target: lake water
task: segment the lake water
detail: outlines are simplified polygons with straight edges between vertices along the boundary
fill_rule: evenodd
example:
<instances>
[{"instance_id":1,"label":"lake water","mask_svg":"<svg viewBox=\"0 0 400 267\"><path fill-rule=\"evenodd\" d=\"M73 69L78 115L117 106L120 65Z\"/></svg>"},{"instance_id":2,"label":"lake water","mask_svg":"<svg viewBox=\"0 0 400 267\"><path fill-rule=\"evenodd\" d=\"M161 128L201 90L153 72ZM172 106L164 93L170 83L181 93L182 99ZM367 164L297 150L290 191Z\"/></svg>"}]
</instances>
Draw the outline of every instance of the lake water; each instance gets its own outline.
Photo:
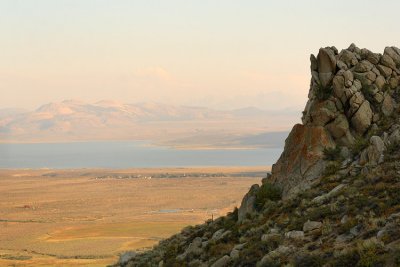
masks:
<instances>
[{"instance_id":1,"label":"lake water","mask_svg":"<svg viewBox=\"0 0 400 267\"><path fill-rule=\"evenodd\" d=\"M187 150L179 150L171 148L148 146L145 142L129 141L121 142L92 142L58 143L22 144L0 144L0 168L129 168L142 167L146 168L155 167L223 166L266 166L274 164L284 148L235 149Z\"/></svg>"}]
</instances>

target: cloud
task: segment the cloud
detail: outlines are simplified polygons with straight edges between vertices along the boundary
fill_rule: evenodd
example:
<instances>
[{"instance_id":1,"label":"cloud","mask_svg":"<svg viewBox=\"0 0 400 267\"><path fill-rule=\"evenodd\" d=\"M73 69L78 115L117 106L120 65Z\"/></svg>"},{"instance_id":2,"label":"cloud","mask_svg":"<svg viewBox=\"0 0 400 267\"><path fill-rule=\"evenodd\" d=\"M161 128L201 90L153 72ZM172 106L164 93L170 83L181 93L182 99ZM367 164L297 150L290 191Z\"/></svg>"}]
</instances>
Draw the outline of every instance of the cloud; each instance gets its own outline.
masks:
<instances>
[{"instance_id":1,"label":"cloud","mask_svg":"<svg viewBox=\"0 0 400 267\"><path fill-rule=\"evenodd\" d=\"M137 78L148 80L155 80L165 82L170 82L174 80L171 74L165 68L158 66L154 67L148 67L140 69L135 70L133 74Z\"/></svg>"}]
</instances>

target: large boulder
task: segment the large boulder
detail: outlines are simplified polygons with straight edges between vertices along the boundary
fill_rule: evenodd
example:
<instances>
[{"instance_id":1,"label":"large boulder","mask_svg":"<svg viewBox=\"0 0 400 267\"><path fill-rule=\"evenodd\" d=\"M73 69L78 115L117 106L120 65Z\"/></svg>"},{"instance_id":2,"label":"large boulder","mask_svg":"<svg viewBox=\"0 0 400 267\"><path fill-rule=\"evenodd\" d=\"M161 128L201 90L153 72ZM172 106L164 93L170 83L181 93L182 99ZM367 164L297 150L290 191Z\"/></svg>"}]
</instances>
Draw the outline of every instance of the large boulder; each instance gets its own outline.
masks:
<instances>
[{"instance_id":1,"label":"large boulder","mask_svg":"<svg viewBox=\"0 0 400 267\"><path fill-rule=\"evenodd\" d=\"M381 58L380 62L382 65L392 69L396 69L396 64L390 56L386 54L384 54Z\"/></svg>"},{"instance_id":2,"label":"large boulder","mask_svg":"<svg viewBox=\"0 0 400 267\"><path fill-rule=\"evenodd\" d=\"M363 57L373 64L377 64L378 63L380 59L380 55L372 52L369 50L364 48L360 50Z\"/></svg>"},{"instance_id":3,"label":"large boulder","mask_svg":"<svg viewBox=\"0 0 400 267\"><path fill-rule=\"evenodd\" d=\"M124 266L128 264L128 262L134 259L137 255L137 253L133 251L127 251L120 255L119 262L117 263L121 266Z\"/></svg>"},{"instance_id":4,"label":"large boulder","mask_svg":"<svg viewBox=\"0 0 400 267\"><path fill-rule=\"evenodd\" d=\"M345 91L345 80L343 76L340 76L336 75L333 79L333 90L334 96L341 100L343 104L345 103L347 99L345 98L343 98Z\"/></svg>"},{"instance_id":5,"label":"large boulder","mask_svg":"<svg viewBox=\"0 0 400 267\"><path fill-rule=\"evenodd\" d=\"M361 92L357 92L350 98L349 103L350 107L349 108L347 111L348 117L350 117L358 110L365 100L364 96Z\"/></svg>"},{"instance_id":6,"label":"large boulder","mask_svg":"<svg viewBox=\"0 0 400 267\"><path fill-rule=\"evenodd\" d=\"M354 79L354 75L352 71L348 70L346 71L344 71L343 74L344 79L346 87L350 87L353 83Z\"/></svg>"},{"instance_id":7,"label":"large boulder","mask_svg":"<svg viewBox=\"0 0 400 267\"><path fill-rule=\"evenodd\" d=\"M370 139L370 145L367 150L367 153L370 166L371 165L376 165L380 162L383 157L383 153L385 150L386 149L383 141L379 136L372 136Z\"/></svg>"},{"instance_id":8,"label":"large boulder","mask_svg":"<svg viewBox=\"0 0 400 267\"><path fill-rule=\"evenodd\" d=\"M319 229L322 227L322 223L317 221L312 221L308 220L308 221L304 223L303 228L303 232L308 232Z\"/></svg>"},{"instance_id":9,"label":"large boulder","mask_svg":"<svg viewBox=\"0 0 400 267\"><path fill-rule=\"evenodd\" d=\"M272 167L272 173L271 180L281 186L283 190L283 198L287 197L291 194L308 187L311 181L320 176L325 167L325 162L323 159L323 149L329 147L334 147L335 144L328 131L324 127L318 126L312 126L297 124L293 128L285 142L285 148L278 161Z\"/></svg>"},{"instance_id":10,"label":"large boulder","mask_svg":"<svg viewBox=\"0 0 400 267\"><path fill-rule=\"evenodd\" d=\"M341 114L337 117L337 118L326 126L327 129L330 133L335 139L338 139L344 136L349 130L349 124L347 119L345 115Z\"/></svg>"},{"instance_id":11,"label":"large boulder","mask_svg":"<svg viewBox=\"0 0 400 267\"><path fill-rule=\"evenodd\" d=\"M193 241L187 248L184 253L181 254L176 257L178 260L182 261L186 259L189 255L193 255L197 256L202 254L203 253L202 244L202 238L200 237L196 237Z\"/></svg>"},{"instance_id":12,"label":"large boulder","mask_svg":"<svg viewBox=\"0 0 400 267\"><path fill-rule=\"evenodd\" d=\"M338 115L335 120L330 123L326 125L326 128L334 139L336 143L340 145L351 146L354 142L354 138L350 131L349 123L346 116L343 114Z\"/></svg>"},{"instance_id":13,"label":"large boulder","mask_svg":"<svg viewBox=\"0 0 400 267\"><path fill-rule=\"evenodd\" d=\"M321 83L321 86L324 87L328 86L332 80L333 76L334 71L335 73L336 67L336 60L335 55L333 50L329 48L321 48L319 51L317 58L318 71L319 75L319 79Z\"/></svg>"},{"instance_id":14,"label":"large boulder","mask_svg":"<svg viewBox=\"0 0 400 267\"><path fill-rule=\"evenodd\" d=\"M327 101L317 102L313 102L313 104L310 108L311 124L315 126L324 126L329 122L333 120L336 116L335 112L337 112L336 106L334 102L330 100L325 100Z\"/></svg>"},{"instance_id":15,"label":"large boulder","mask_svg":"<svg viewBox=\"0 0 400 267\"><path fill-rule=\"evenodd\" d=\"M351 67L357 64L358 62L358 61L354 53L348 50L342 50L339 55L339 57L340 61L344 62L348 67Z\"/></svg>"},{"instance_id":16,"label":"large boulder","mask_svg":"<svg viewBox=\"0 0 400 267\"><path fill-rule=\"evenodd\" d=\"M229 264L231 260L229 256L227 255L224 256L219 259L213 264L212 263L211 267L225 267L229 266Z\"/></svg>"},{"instance_id":17,"label":"large boulder","mask_svg":"<svg viewBox=\"0 0 400 267\"><path fill-rule=\"evenodd\" d=\"M386 78L390 77L391 73L392 75L393 70L390 68L386 66L382 65L377 65L377 68L382 75Z\"/></svg>"},{"instance_id":18,"label":"large boulder","mask_svg":"<svg viewBox=\"0 0 400 267\"><path fill-rule=\"evenodd\" d=\"M238 222L241 222L246 218L247 214L252 214L256 212L255 208L256 194L257 193L259 189L259 185L258 184L254 184L250 189L248 193L246 194L242 200L240 208L238 210Z\"/></svg>"},{"instance_id":19,"label":"large boulder","mask_svg":"<svg viewBox=\"0 0 400 267\"><path fill-rule=\"evenodd\" d=\"M366 100L361 105L357 111L354 115L351 120L351 122L355 130L358 134L364 134L365 132L371 124L373 113L370 106L369 102Z\"/></svg>"},{"instance_id":20,"label":"large boulder","mask_svg":"<svg viewBox=\"0 0 400 267\"><path fill-rule=\"evenodd\" d=\"M382 76L380 75L376 78L375 83L375 84L379 90L383 90L382 89L384 86L386 82L385 78Z\"/></svg>"},{"instance_id":21,"label":"large boulder","mask_svg":"<svg viewBox=\"0 0 400 267\"><path fill-rule=\"evenodd\" d=\"M392 113L394 109L394 107L393 102L394 102L392 97L388 94L386 94L382 103L382 113L386 116L390 116Z\"/></svg>"},{"instance_id":22,"label":"large boulder","mask_svg":"<svg viewBox=\"0 0 400 267\"><path fill-rule=\"evenodd\" d=\"M395 50L393 47L386 47L384 51L384 54L386 54L393 60L396 65L400 65L400 56Z\"/></svg>"},{"instance_id":23,"label":"large boulder","mask_svg":"<svg viewBox=\"0 0 400 267\"><path fill-rule=\"evenodd\" d=\"M279 247L274 250L271 251L262 258L258 266L274 266L274 265L270 263L278 262L278 260L277 259L281 257L286 257L291 254L295 251L295 247L291 246L287 246L281 245Z\"/></svg>"},{"instance_id":24,"label":"large boulder","mask_svg":"<svg viewBox=\"0 0 400 267\"><path fill-rule=\"evenodd\" d=\"M367 60L364 60L360 62L354 67L354 71L357 72L361 72L361 73L370 71L371 69L372 71L373 65L373 64Z\"/></svg>"}]
</instances>

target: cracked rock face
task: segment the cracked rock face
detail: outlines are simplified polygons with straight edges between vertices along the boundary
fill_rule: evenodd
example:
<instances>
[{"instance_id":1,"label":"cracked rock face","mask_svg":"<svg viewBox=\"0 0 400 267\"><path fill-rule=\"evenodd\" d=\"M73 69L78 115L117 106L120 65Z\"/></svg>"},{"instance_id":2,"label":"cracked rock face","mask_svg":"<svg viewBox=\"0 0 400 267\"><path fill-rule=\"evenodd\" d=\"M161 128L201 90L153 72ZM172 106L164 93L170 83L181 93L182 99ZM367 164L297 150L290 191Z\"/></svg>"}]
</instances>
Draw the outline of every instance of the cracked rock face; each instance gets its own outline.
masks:
<instances>
[{"instance_id":1,"label":"cracked rock face","mask_svg":"<svg viewBox=\"0 0 400 267\"><path fill-rule=\"evenodd\" d=\"M334 143L327 129L321 126L312 126L297 124L294 127L285 142L285 149L277 163L272 166L272 180L280 184L284 192L287 193L294 192L306 188L308 183L312 181L318 174L322 172L325 166L325 162L323 160L323 149L329 147L333 147Z\"/></svg>"},{"instance_id":2,"label":"cracked rock face","mask_svg":"<svg viewBox=\"0 0 400 267\"><path fill-rule=\"evenodd\" d=\"M365 138L374 126L378 125L381 120L388 120L398 107L397 99L400 94L400 70L400 49L393 47L386 47L383 54L374 53L366 49L360 49L353 44L348 48L339 52L335 47L329 47L321 48L317 56L311 55L311 81L308 101L304 110L302 120L302 125L295 125L285 142L285 149L278 161L273 165L271 180L283 188L283 198L287 197L294 193L306 188L315 179L322 175L325 165L323 158L323 149L337 146L351 148L357 138Z\"/></svg>"}]
</instances>

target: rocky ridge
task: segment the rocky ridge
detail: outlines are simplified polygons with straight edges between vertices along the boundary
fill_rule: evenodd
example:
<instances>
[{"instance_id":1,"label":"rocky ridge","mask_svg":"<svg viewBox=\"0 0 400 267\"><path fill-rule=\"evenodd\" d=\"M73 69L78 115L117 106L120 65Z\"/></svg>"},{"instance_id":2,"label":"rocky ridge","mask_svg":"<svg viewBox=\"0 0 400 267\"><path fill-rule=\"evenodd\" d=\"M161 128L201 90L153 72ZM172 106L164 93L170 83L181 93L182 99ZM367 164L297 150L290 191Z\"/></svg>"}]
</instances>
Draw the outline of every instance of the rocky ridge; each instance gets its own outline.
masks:
<instances>
[{"instance_id":1,"label":"rocky ridge","mask_svg":"<svg viewBox=\"0 0 400 267\"><path fill-rule=\"evenodd\" d=\"M344 157L348 157L346 150L351 147L362 138L374 136L371 140L370 157L367 157L367 150L362 152L362 160L356 163L362 166L369 162L376 164L380 155L371 151L374 148L382 150L383 138L387 144L389 135L393 133L393 129L382 129L381 124L390 119L392 114L398 107L398 95L400 54L400 50L395 47L386 47L383 55L374 53L366 49L360 49L353 44L339 53L335 47L321 48L317 56L311 55L311 71L312 75L309 93L309 99L303 112L302 125L295 125L286 142L285 151L272 169L272 180L282 186L284 190L284 197L308 187L312 181L320 176L321 171L325 168L327 163L322 157L323 149L339 146L343 151ZM386 131L386 136L381 136L380 130ZM395 138L395 133L391 139Z\"/></svg>"},{"instance_id":2,"label":"rocky ridge","mask_svg":"<svg viewBox=\"0 0 400 267\"><path fill-rule=\"evenodd\" d=\"M302 123L294 126L285 143L285 150L261 185L253 185L242 201L241 207L225 216L198 226L185 228L181 233L162 241L153 250L140 254L133 254L128 260L125 254L121 256L120 266L211 266L215 267L230 266L400 266L400 156L400 121L398 116L400 99L400 48L386 47L383 54L374 53L366 49L360 49L353 44L339 52L335 47L321 48L317 56L311 55L311 80L308 100L302 118Z\"/></svg>"}]
</instances>

